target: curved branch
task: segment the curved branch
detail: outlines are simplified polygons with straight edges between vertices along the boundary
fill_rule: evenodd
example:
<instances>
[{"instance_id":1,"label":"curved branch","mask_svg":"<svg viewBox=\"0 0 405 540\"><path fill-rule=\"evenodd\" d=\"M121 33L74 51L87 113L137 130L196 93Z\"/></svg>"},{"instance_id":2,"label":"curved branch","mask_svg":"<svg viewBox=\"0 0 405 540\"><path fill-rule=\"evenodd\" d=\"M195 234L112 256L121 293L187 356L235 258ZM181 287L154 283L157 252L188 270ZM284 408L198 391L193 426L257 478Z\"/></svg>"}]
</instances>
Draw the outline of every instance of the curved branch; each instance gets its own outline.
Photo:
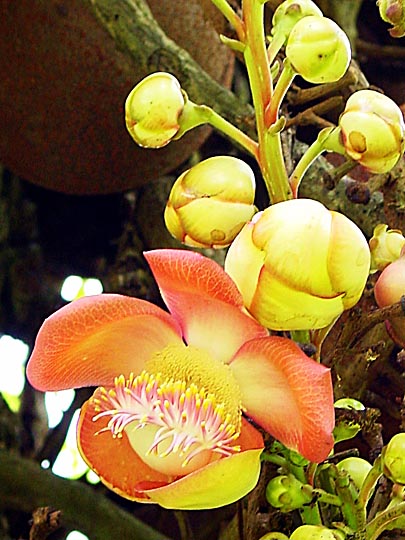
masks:
<instances>
[{"instance_id":1,"label":"curved branch","mask_svg":"<svg viewBox=\"0 0 405 540\"><path fill-rule=\"evenodd\" d=\"M63 526L79 530L94 540L104 540L108 538L135 538L139 540L170 540L168 537L133 517L111 501L90 487L82 483L61 478L43 469L37 463L0 449L0 509L16 509L31 514L37 507L50 506L62 511Z\"/></svg>"}]
</instances>

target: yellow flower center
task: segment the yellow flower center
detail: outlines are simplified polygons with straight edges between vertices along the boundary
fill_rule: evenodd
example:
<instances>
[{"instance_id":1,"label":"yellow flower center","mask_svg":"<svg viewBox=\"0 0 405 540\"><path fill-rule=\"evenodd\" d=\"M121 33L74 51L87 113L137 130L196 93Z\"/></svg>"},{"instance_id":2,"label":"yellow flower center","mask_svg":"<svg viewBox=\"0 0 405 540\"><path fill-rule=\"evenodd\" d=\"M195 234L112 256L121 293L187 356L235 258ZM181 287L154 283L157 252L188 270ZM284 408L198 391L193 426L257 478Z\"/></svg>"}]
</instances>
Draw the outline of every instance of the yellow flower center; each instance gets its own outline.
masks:
<instances>
[{"instance_id":1,"label":"yellow flower center","mask_svg":"<svg viewBox=\"0 0 405 540\"><path fill-rule=\"evenodd\" d=\"M107 427L99 431L110 431L114 437L120 437L125 432L132 447L142 460L154 469L175 476L188 474L223 456L228 456L241 449L233 443L239 437L241 421L241 396L239 387L229 367L214 359L199 349L182 345L170 345L146 362L146 370L136 377L132 373L127 379L122 375L115 379L113 389L99 388L94 398L98 414L93 418L94 422L103 417L110 417Z\"/></svg>"}]
</instances>

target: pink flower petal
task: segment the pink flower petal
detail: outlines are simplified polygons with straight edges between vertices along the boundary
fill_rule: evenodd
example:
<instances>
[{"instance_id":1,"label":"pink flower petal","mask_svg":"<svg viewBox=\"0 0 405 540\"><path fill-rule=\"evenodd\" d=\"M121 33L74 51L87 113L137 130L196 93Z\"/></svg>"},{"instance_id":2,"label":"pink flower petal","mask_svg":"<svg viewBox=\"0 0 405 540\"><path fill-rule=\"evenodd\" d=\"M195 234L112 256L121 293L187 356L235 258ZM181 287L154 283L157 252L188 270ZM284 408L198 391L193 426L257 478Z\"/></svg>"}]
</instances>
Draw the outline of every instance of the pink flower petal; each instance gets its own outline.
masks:
<instances>
[{"instance_id":1,"label":"pink flower petal","mask_svg":"<svg viewBox=\"0 0 405 540\"><path fill-rule=\"evenodd\" d=\"M263 449L263 440L259 432L243 418L241 435L236 443L241 445L241 452L214 462L165 486L145 489L145 493L150 499L163 507L172 509L197 510L215 508L230 504L240 499L252 490L257 483L260 471L260 455Z\"/></svg>"},{"instance_id":2,"label":"pink flower petal","mask_svg":"<svg viewBox=\"0 0 405 540\"><path fill-rule=\"evenodd\" d=\"M102 481L107 487L125 498L142 502L150 502L150 498L136 486L145 481L151 486L158 487L172 482L174 478L155 471L143 462L134 451L124 431L122 438L113 438L110 431L99 433L108 423L108 418L101 418L94 423L92 419L97 413L94 408L94 403L90 399L82 407L78 426L77 437L79 450L84 460L99 476Z\"/></svg>"},{"instance_id":3,"label":"pink flower petal","mask_svg":"<svg viewBox=\"0 0 405 540\"><path fill-rule=\"evenodd\" d=\"M309 460L320 463L327 457L333 446L332 432L334 425L334 415L332 383L329 369L308 358L294 342L286 338L273 337L252 340L243 346L230 365L234 374L240 385L242 393L242 402L249 416L267 431L289 448L296 450Z\"/></svg>"},{"instance_id":4,"label":"pink flower petal","mask_svg":"<svg viewBox=\"0 0 405 540\"><path fill-rule=\"evenodd\" d=\"M35 388L45 391L88 386L112 385L114 377L121 374L128 375L131 371L138 374L143 368L143 364L153 353L162 349L170 343L180 342L180 329L172 317L161 309L146 301L113 294L104 294L97 296L84 297L65 306L49 317L43 324L37 336L36 343L27 368L27 375L30 382Z\"/></svg>"},{"instance_id":5,"label":"pink flower petal","mask_svg":"<svg viewBox=\"0 0 405 540\"><path fill-rule=\"evenodd\" d=\"M228 362L244 342L254 338L268 336L268 331L249 316L242 311L242 300L239 292L231 279L217 263L197 253L183 250L156 250L144 254L158 283L163 298L175 318L180 323L185 340L190 345L206 350L214 357L224 362Z\"/></svg>"}]
</instances>

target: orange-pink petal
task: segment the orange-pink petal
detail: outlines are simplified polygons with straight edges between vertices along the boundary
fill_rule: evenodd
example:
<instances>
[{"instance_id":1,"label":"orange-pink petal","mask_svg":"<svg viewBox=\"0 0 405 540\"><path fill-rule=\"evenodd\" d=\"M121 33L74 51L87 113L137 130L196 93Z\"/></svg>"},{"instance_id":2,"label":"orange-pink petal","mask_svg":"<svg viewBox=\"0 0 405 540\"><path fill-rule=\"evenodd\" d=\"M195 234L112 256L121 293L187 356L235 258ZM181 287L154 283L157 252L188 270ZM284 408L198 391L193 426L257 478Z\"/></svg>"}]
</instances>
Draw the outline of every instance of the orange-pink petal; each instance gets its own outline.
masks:
<instances>
[{"instance_id":1,"label":"orange-pink petal","mask_svg":"<svg viewBox=\"0 0 405 540\"><path fill-rule=\"evenodd\" d=\"M163 507L171 509L196 510L215 508L230 504L238 500L247 494L256 486L260 471L260 455L263 449L263 440L259 432L243 418L241 435L236 443L241 445L241 452L214 462L200 469L169 484L158 487L145 489L144 494Z\"/></svg>"},{"instance_id":2,"label":"orange-pink petal","mask_svg":"<svg viewBox=\"0 0 405 540\"><path fill-rule=\"evenodd\" d=\"M111 431L98 432L108 424L108 418L101 418L94 422L93 418L97 413L91 398L82 407L77 430L77 439L80 452L85 461L99 476L102 481L107 487L125 498L142 502L151 502L149 496L137 487L145 482L150 486L159 486L166 485L175 479L153 470L140 459L131 446L125 433L122 434L122 438L113 438Z\"/></svg>"},{"instance_id":3,"label":"orange-pink petal","mask_svg":"<svg viewBox=\"0 0 405 540\"><path fill-rule=\"evenodd\" d=\"M286 338L272 337L252 340L243 346L230 365L241 388L243 405L247 410L247 415L254 419L259 425L288 447L297 451L310 461L321 462L327 457L333 446L332 432L334 425L333 393L330 370L306 356L296 343Z\"/></svg>"},{"instance_id":4,"label":"orange-pink petal","mask_svg":"<svg viewBox=\"0 0 405 540\"><path fill-rule=\"evenodd\" d=\"M104 294L79 299L65 306L46 319L38 333L34 349L27 367L27 375L30 382L35 388L45 391L88 386L112 385L115 376L122 374L127 376L130 372L139 373L143 368L144 363L153 353L162 349L168 344L181 341L180 329L174 319L161 309L146 301L114 294Z\"/></svg>"},{"instance_id":5,"label":"orange-pink petal","mask_svg":"<svg viewBox=\"0 0 405 540\"><path fill-rule=\"evenodd\" d=\"M242 298L233 281L217 263L197 253L184 250L156 250L145 254L160 289L163 298L173 316L180 324L184 338L188 344L206 350L214 357L224 362L228 362L244 342L251 339L268 335L268 331L243 311Z\"/></svg>"}]
</instances>

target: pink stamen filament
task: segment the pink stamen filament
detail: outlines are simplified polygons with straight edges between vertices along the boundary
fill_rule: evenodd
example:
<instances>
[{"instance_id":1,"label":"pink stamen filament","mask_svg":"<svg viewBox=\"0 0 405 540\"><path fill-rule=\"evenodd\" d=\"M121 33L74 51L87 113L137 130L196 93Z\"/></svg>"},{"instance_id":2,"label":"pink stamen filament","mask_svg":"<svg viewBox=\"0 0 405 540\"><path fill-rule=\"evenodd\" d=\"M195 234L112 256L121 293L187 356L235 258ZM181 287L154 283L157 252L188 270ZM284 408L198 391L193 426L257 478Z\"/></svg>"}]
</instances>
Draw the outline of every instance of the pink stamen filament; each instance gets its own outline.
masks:
<instances>
[{"instance_id":1,"label":"pink stamen filament","mask_svg":"<svg viewBox=\"0 0 405 540\"><path fill-rule=\"evenodd\" d=\"M174 452L184 457L183 467L202 451L209 450L227 457L241 448L233 443L239 437L239 433L231 421L230 415L225 413L223 404L216 404L215 397L192 384L187 387L185 382L169 380L161 381L161 377L142 372L138 377L131 375L126 381L123 375L115 379L113 389L99 388L99 397L94 398L97 414L93 418L93 422L105 417L111 417L107 425L97 433L110 431L114 437L122 437L122 433L129 424L137 422L135 429L140 429L148 424L160 427L156 434L147 454L154 452L163 458ZM169 446L162 452L158 452L159 444L170 440Z\"/></svg>"}]
</instances>

